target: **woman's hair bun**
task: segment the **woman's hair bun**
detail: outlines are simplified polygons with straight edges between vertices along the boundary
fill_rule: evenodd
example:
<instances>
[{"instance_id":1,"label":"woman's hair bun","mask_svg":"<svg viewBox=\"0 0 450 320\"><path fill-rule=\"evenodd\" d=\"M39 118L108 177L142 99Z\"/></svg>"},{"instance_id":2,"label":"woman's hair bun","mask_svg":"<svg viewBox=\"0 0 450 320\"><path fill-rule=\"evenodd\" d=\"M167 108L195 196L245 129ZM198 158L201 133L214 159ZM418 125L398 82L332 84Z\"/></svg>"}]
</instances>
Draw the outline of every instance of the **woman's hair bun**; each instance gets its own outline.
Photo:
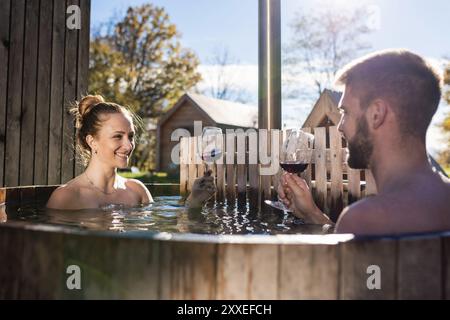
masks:
<instances>
[{"instance_id":1,"label":"woman's hair bun","mask_svg":"<svg viewBox=\"0 0 450 320\"><path fill-rule=\"evenodd\" d=\"M79 114L83 117L86 114L97 104L105 102L104 98L100 95L87 95L79 102L78 107Z\"/></svg>"}]
</instances>

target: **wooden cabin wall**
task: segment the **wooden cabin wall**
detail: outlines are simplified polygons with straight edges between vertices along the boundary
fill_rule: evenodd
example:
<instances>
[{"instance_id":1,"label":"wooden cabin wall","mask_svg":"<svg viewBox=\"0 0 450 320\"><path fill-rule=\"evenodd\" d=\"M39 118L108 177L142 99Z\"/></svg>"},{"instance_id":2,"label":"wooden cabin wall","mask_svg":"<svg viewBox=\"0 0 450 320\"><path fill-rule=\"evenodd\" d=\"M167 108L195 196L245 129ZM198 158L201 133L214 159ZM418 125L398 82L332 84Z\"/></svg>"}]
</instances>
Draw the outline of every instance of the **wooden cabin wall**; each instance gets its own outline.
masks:
<instances>
[{"instance_id":1,"label":"wooden cabin wall","mask_svg":"<svg viewBox=\"0 0 450 320\"><path fill-rule=\"evenodd\" d=\"M0 5L0 186L7 186L60 184L72 179L82 168L76 165L74 149L74 122L68 111L71 103L87 93L88 79L90 18L90 0L1 0ZM77 5L80 9L81 29L71 29L67 28L67 19L73 15L72 11L67 12L67 8L72 5Z\"/></svg>"}]
</instances>

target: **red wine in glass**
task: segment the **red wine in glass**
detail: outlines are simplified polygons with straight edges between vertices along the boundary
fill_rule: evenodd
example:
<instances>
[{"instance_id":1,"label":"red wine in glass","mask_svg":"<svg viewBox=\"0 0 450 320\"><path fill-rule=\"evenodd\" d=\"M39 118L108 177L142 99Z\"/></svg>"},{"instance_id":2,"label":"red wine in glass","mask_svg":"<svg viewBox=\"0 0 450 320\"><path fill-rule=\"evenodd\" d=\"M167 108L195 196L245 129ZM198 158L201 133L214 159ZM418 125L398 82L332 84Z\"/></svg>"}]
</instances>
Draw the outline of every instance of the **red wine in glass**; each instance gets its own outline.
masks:
<instances>
[{"instance_id":1,"label":"red wine in glass","mask_svg":"<svg viewBox=\"0 0 450 320\"><path fill-rule=\"evenodd\" d=\"M289 173L300 173L304 171L308 167L308 163L304 163L297 161L286 161L284 162L280 162L280 165L283 170Z\"/></svg>"},{"instance_id":2,"label":"red wine in glass","mask_svg":"<svg viewBox=\"0 0 450 320\"><path fill-rule=\"evenodd\" d=\"M311 161L314 136L298 128L293 128L286 131L287 136L280 151L280 167L286 172L294 174L296 173L300 173L307 169L308 165ZM277 201L265 200L265 203L275 208L287 212L291 211L289 210L280 199Z\"/></svg>"}]
</instances>

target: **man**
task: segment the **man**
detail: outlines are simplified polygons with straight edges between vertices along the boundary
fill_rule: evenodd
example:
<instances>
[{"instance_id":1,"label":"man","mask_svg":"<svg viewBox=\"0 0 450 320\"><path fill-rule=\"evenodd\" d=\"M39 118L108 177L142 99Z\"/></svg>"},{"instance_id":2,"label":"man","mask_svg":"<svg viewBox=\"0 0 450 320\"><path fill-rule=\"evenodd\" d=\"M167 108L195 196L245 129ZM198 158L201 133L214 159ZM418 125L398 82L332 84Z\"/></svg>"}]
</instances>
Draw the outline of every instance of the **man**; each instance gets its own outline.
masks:
<instances>
[{"instance_id":1,"label":"man","mask_svg":"<svg viewBox=\"0 0 450 320\"><path fill-rule=\"evenodd\" d=\"M365 198L351 205L343 210L335 226L335 232L371 235L428 232L450 230L450 181L432 170L427 157L425 139L427 129L439 103L441 92L439 77L419 55L403 50L389 50L375 53L356 61L345 67L337 78L337 82L345 87L339 106L342 115L338 128L348 143L348 164L350 168L359 169L371 168L379 193L375 196ZM332 224L328 217L318 209L304 180L294 175L285 174L280 181L278 191L285 204L291 207L296 215L310 223L323 224Z\"/></svg>"}]
</instances>

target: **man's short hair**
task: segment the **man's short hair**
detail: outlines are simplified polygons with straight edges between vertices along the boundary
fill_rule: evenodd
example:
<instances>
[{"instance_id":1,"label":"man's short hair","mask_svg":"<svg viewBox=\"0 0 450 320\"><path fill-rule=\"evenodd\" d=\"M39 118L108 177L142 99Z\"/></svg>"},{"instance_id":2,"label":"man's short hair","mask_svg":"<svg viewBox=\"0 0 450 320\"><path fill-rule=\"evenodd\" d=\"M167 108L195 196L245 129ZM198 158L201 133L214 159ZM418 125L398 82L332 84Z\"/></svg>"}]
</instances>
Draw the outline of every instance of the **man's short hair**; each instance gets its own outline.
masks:
<instances>
[{"instance_id":1,"label":"man's short hair","mask_svg":"<svg viewBox=\"0 0 450 320\"><path fill-rule=\"evenodd\" d=\"M372 101L377 98L384 98L391 104L398 120L400 129L403 134L413 135L420 138L425 139L427 129L439 104L441 93L441 79L435 70L420 56L407 50L387 50L373 53L352 62L341 70L337 77L337 83L350 86L360 100L361 108L367 108Z\"/></svg>"}]
</instances>

